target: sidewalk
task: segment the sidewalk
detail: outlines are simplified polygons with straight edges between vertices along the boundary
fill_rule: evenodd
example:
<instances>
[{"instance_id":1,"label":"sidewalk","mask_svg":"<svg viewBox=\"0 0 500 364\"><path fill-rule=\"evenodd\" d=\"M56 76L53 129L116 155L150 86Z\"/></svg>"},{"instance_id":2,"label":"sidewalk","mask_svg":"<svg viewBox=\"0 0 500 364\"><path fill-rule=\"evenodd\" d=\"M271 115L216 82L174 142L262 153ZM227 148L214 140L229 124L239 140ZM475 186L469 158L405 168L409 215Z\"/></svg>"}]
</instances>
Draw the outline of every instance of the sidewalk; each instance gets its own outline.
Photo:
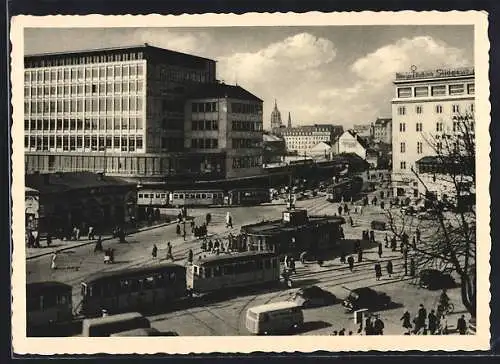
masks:
<instances>
[{"instance_id":1,"label":"sidewalk","mask_svg":"<svg viewBox=\"0 0 500 364\"><path fill-rule=\"evenodd\" d=\"M45 244L40 248L26 248L26 258L27 260L53 254L55 252L73 249L79 247L96 243L97 239L93 240L88 240L84 235L84 238L77 241L68 241L64 240L64 241L57 239L53 239L52 245L48 248ZM171 220L173 221L156 224L149 226L141 227L126 234L128 235L132 235L139 232L146 231L170 225L176 224L178 220ZM102 235L102 241L106 241L114 239L110 233L106 235ZM41 240L45 242L45 239Z\"/></svg>"}]
</instances>

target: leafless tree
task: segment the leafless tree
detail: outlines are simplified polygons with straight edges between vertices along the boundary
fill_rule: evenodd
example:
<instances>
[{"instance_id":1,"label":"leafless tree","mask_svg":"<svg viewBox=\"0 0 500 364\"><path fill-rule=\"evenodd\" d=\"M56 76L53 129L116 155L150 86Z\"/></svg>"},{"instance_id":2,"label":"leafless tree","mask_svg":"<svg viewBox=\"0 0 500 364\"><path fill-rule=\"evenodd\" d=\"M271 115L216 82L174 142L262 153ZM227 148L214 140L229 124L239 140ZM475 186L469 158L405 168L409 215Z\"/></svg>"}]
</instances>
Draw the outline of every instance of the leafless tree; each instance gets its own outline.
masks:
<instances>
[{"instance_id":1,"label":"leafless tree","mask_svg":"<svg viewBox=\"0 0 500 364\"><path fill-rule=\"evenodd\" d=\"M476 178L475 173L475 150L474 117L472 113L453 116L453 130L442 130L439 135L424 136L426 141L434 151L433 166L416 171L412 168L413 173L425 191L420 196L431 214L425 220L409 215L397 209L388 209L387 213L389 225L394 235L403 241L406 234L406 248L410 251L418 269L432 268L456 273L459 278L462 303L473 318L476 313L476 220L475 199L467 209L467 205L475 195ZM439 199L431 190L429 184L448 186L447 195L443 195ZM413 237L418 229L422 235L420 241L413 245Z\"/></svg>"}]
</instances>

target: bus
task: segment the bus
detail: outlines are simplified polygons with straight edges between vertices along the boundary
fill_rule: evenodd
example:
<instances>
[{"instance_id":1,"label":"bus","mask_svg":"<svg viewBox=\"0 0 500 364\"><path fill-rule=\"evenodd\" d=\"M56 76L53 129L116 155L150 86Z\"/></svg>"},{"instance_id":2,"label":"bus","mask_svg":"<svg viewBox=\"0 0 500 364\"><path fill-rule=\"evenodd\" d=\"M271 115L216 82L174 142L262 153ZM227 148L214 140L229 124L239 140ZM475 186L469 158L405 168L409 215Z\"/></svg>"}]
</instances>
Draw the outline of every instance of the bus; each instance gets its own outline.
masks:
<instances>
[{"instance_id":1,"label":"bus","mask_svg":"<svg viewBox=\"0 0 500 364\"><path fill-rule=\"evenodd\" d=\"M278 260L278 256L271 252L256 252L250 251L248 252L227 254L208 257L198 261L189 266L186 273L186 284L188 291L192 294L203 294L219 290L277 282L280 280L280 265Z\"/></svg>"},{"instance_id":2,"label":"bus","mask_svg":"<svg viewBox=\"0 0 500 364\"><path fill-rule=\"evenodd\" d=\"M88 317L99 315L105 310L112 314L130 311L141 311L163 307L167 307L173 301L186 296L186 267L171 263L167 263L149 267L145 267L99 273L87 279L81 283L81 293L82 299L80 312L83 316Z\"/></svg>"},{"instance_id":3,"label":"bus","mask_svg":"<svg viewBox=\"0 0 500 364\"><path fill-rule=\"evenodd\" d=\"M228 201L229 205L257 205L263 203L267 203L271 202L271 193L269 189L261 188L243 188L239 189L233 189L228 192Z\"/></svg>"},{"instance_id":4,"label":"bus","mask_svg":"<svg viewBox=\"0 0 500 364\"><path fill-rule=\"evenodd\" d=\"M63 322L71 322L73 314L72 299L72 286L59 282L50 282L38 282L26 284L27 320L27 331L29 336L37 330L46 328L51 325Z\"/></svg>"},{"instance_id":5,"label":"bus","mask_svg":"<svg viewBox=\"0 0 500 364\"><path fill-rule=\"evenodd\" d=\"M218 205L222 205L224 201L224 191L220 190L175 190L170 193L169 201L171 206L175 207L190 206L203 206Z\"/></svg>"}]
</instances>

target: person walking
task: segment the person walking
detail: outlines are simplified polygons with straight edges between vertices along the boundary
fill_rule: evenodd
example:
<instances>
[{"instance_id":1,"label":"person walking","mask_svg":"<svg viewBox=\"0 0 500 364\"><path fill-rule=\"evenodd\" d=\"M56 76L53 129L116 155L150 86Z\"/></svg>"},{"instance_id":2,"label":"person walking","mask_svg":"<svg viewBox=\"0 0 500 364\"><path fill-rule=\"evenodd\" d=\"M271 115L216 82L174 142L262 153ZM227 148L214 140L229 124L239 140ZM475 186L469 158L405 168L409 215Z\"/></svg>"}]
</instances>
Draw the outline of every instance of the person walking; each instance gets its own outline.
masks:
<instances>
[{"instance_id":1,"label":"person walking","mask_svg":"<svg viewBox=\"0 0 500 364\"><path fill-rule=\"evenodd\" d=\"M57 263L56 261L58 256L56 251L52 254L51 263L51 268L52 270L56 270L57 268Z\"/></svg>"},{"instance_id":2,"label":"person walking","mask_svg":"<svg viewBox=\"0 0 500 364\"><path fill-rule=\"evenodd\" d=\"M386 269L390 279L391 277L392 279L393 269L393 264L391 260L389 260L386 265Z\"/></svg>"},{"instance_id":3,"label":"person walking","mask_svg":"<svg viewBox=\"0 0 500 364\"><path fill-rule=\"evenodd\" d=\"M408 310L405 310L404 314L403 315L400 319L400 321L403 321L402 326L404 328L407 330L406 335L410 335L412 327L412 325L410 321L411 317L411 316Z\"/></svg>"},{"instance_id":4,"label":"person walking","mask_svg":"<svg viewBox=\"0 0 500 364\"><path fill-rule=\"evenodd\" d=\"M354 227L354 222L352 216L349 215L349 220L351 228L352 227Z\"/></svg>"},{"instance_id":5,"label":"person walking","mask_svg":"<svg viewBox=\"0 0 500 364\"><path fill-rule=\"evenodd\" d=\"M96 242L94 249L94 253L99 251L101 252L103 251L102 240L101 236L99 236Z\"/></svg>"},{"instance_id":6,"label":"person walking","mask_svg":"<svg viewBox=\"0 0 500 364\"><path fill-rule=\"evenodd\" d=\"M361 263L363 259L363 253L362 249L358 249L358 263Z\"/></svg>"},{"instance_id":7,"label":"person walking","mask_svg":"<svg viewBox=\"0 0 500 364\"><path fill-rule=\"evenodd\" d=\"M387 234L386 232L384 240L385 242L385 248L389 248L389 240Z\"/></svg>"},{"instance_id":8,"label":"person walking","mask_svg":"<svg viewBox=\"0 0 500 364\"><path fill-rule=\"evenodd\" d=\"M338 207L338 211L340 217L342 214L342 206L340 205Z\"/></svg>"},{"instance_id":9,"label":"person walking","mask_svg":"<svg viewBox=\"0 0 500 364\"><path fill-rule=\"evenodd\" d=\"M457 331L458 331L460 335L465 335L467 330L467 326L466 322L465 317L464 315L461 315L457 322Z\"/></svg>"},{"instance_id":10,"label":"person walking","mask_svg":"<svg viewBox=\"0 0 500 364\"><path fill-rule=\"evenodd\" d=\"M343 264L347 263L346 262L346 255L345 251L342 250L340 254L340 262Z\"/></svg>"},{"instance_id":11,"label":"person walking","mask_svg":"<svg viewBox=\"0 0 500 364\"><path fill-rule=\"evenodd\" d=\"M46 240L47 246L47 247L51 247L50 246L52 242L52 237L50 233L48 233L47 236Z\"/></svg>"},{"instance_id":12,"label":"person walking","mask_svg":"<svg viewBox=\"0 0 500 364\"><path fill-rule=\"evenodd\" d=\"M182 237L183 235L183 240L186 241L186 228L185 223L183 227L183 232Z\"/></svg>"},{"instance_id":13,"label":"person walking","mask_svg":"<svg viewBox=\"0 0 500 364\"><path fill-rule=\"evenodd\" d=\"M368 316L365 321L365 335L373 335L374 333L373 323L372 318L371 316Z\"/></svg>"},{"instance_id":14,"label":"person walking","mask_svg":"<svg viewBox=\"0 0 500 364\"><path fill-rule=\"evenodd\" d=\"M353 272L354 264L354 258L350 255L347 259L347 260L349 267L350 271Z\"/></svg>"},{"instance_id":15,"label":"person walking","mask_svg":"<svg viewBox=\"0 0 500 364\"><path fill-rule=\"evenodd\" d=\"M189 264L192 264L193 260L193 252L191 248L188 252L188 256L187 260Z\"/></svg>"},{"instance_id":16,"label":"person walking","mask_svg":"<svg viewBox=\"0 0 500 364\"><path fill-rule=\"evenodd\" d=\"M306 257L307 255L307 253L308 252L304 251L302 252L301 253L299 257L300 261L304 266Z\"/></svg>"},{"instance_id":17,"label":"person walking","mask_svg":"<svg viewBox=\"0 0 500 364\"><path fill-rule=\"evenodd\" d=\"M377 262L374 267L376 278L377 281L379 281L382 275L382 269L380 263Z\"/></svg>"},{"instance_id":18,"label":"person walking","mask_svg":"<svg viewBox=\"0 0 500 364\"><path fill-rule=\"evenodd\" d=\"M168 242L167 245L167 253L166 257L167 261L169 259L173 261L174 259L172 252L172 247L170 242Z\"/></svg>"},{"instance_id":19,"label":"person walking","mask_svg":"<svg viewBox=\"0 0 500 364\"><path fill-rule=\"evenodd\" d=\"M416 238L414 235L412 238L412 246L413 250L416 250Z\"/></svg>"},{"instance_id":20,"label":"person walking","mask_svg":"<svg viewBox=\"0 0 500 364\"><path fill-rule=\"evenodd\" d=\"M419 309L417 315L417 321L415 329L417 333L418 332L422 329L425 330L426 326L427 311L423 305L424 304L420 304L419 307Z\"/></svg>"},{"instance_id":21,"label":"person walking","mask_svg":"<svg viewBox=\"0 0 500 364\"><path fill-rule=\"evenodd\" d=\"M419 244L421 237L421 233L418 227L416 230L416 240Z\"/></svg>"},{"instance_id":22,"label":"person walking","mask_svg":"<svg viewBox=\"0 0 500 364\"><path fill-rule=\"evenodd\" d=\"M89 224L88 231L88 240L94 240L95 238L94 227L90 225Z\"/></svg>"},{"instance_id":23,"label":"person walking","mask_svg":"<svg viewBox=\"0 0 500 364\"><path fill-rule=\"evenodd\" d=\"M382 244L380 241L378 244L378 255L380 259L382 257L383 249Z\"/></svg>"},{"instance_id":24,"label":"person walking","mask_svg":"<svg viewBox=\"0 0 500 364\"><path fill-rule=\"evenodd\" d=\"M369 241L373 243L375 243L375 234L373 230L370 230L369 235Z\"/></svg>"},{"instance_id":25,"label":"person walking","mask_svg":"<svg viewBox=\"0 0 500 364\"><path fill-rule=\"evenodd\" d=\"M158 249L156 245L157 244L154 244L152 250L152 258L155 259L157 258L157 255Z\"/></svg>"},{"instance_id":26,"label":"person walking","mask_svg":"<svg viewBox=\"0 0 500 364\"><path fill-rule=\"evenodd\" d=\"M395 235L394 234L391 240L391 249L394 253L397 249L397 243Z\"/></svg>"},{"instance_id":27,"label":"person walking","mask_svg":"<svg viewBox=\"0 0 500 364\"><path fill-rule=\"evenodd\" d=\"M179 223L177 223L176 228L176 233L179 237L181 234L181 228Z\"/></svg>"},{"instance_id":28,"label":"person walking","mask_svg":"<svg viewBox=\"0 0 500 364\"><path fill-rule=\"evenodd\" d=\"M385 327L384 323L383 322L377 314L374 324L374 334L377 335L383 335L383 331Z\"/></svg>"},{"instance_id":29,"label":"person walking","mask_svg":"<svg viewBox=\"0 0 500 364\"><path fill-rule=\"evenodd\" d=\"M435 335L436 332L438 327L438 320L434 310L432 309L430 313L428 315L428 327L430 335Z\"/></svg>"},{"instance_id":30,"label":"person walking","mask_svg":"<svg viewBox=\"0 0 500 364\"><path fill-rule=\"evenodd\" d=\"M439 321L439 334L442 335L447 335L448 333L448 324L447 315L443 313L440 318Z\"/></svg>"}]
</instances>

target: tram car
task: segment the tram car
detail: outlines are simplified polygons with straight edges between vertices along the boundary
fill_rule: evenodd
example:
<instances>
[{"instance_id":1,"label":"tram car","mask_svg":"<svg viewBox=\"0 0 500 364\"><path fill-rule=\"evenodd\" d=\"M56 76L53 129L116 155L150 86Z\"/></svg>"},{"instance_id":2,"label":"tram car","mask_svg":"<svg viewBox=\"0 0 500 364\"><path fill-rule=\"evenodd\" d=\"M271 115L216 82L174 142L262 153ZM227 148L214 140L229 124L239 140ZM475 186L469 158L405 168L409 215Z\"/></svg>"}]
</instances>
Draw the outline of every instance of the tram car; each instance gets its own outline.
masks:
<instances>
[{"instance_id":1,"label":"tram car","mask_svg":"<svg viewBox=\"0 0 500 364\"><path fill-rule=\"evenodd\" d=\"M170 205L175 207L190 206L201 206L222 205L224 201L224 190L175 190L170 193Z\"/></svg>"},{"instance_id":2,"label":"tram car","mask_svg":"<svg viewBox=\"0 0 500 364\"><path fill-rule=\"evenodd\" d=\"M137 196L137 206L167 207L169 200L169 192L164 190L145 189L138 191Z\"/></svg>"},{"instance_id":3,"label":"tram car","mask_svg":"<svg viewBox=\"0 0 500 364\"><path fill-rule=\"evenodd\" d=\"M157 266L99 273L81 283L81 294L82 298L80 314L86 317L91 317L99 315L105 310L112 314L133 311L141 311L153 308L164 307L186 295L186 268L177 264L170 263Z\"/></svg>"},{"instance_id":4,"label":"tram car","mask_svg":"<svg viewBox=\"0 0 500 364\"><path fill-rule=\"evenodd\" d=\"M267 203L271 202L271 193L268 189L262 188L249 188L245 189L233 189L228 192L228 201L229 205L257 205L263 203Z\"/></svg>"},{"instance_id":5,"label":"tram car","mask_svg":"<svg viewBox=\"0 0 500 364\"><path fill-rule=\"evenodd\" d=\"M250 252L238 253L207 257L194 263L187 268L186 277L186 284L188 291L193 294L203 294L216 291L246 286L252 286L280 281L280 267L277 255L271 252Z\"/></svg>"},{"instance_id":6,"label":"tram car","mask_svg":"<svg viewBox=\"0 0 500 364\"><path fill-rule=\"evenodd\" d=\"M361 192L363 186L363 182L362 178L358 177L353 177L355 178L345 180L338 183L334 185L329 187L327 191L327 201L332 202L340 202L343 200L345 201L349 199L353 198Z\"/></svg>"},{"instance_id":7,"label":"tram car","mask_svg":"<svg viewBox=\"0 0 500 364\"><path fill-rule=\"evenodd\" d=\"M59 282L37 282L26 284L27 320L27 328L28 336L30 336L40 329L46 328L56 323L64 322L68 322L72 320L73 313L72 300L72 286Z\"/></svg>"}]
</instances>

